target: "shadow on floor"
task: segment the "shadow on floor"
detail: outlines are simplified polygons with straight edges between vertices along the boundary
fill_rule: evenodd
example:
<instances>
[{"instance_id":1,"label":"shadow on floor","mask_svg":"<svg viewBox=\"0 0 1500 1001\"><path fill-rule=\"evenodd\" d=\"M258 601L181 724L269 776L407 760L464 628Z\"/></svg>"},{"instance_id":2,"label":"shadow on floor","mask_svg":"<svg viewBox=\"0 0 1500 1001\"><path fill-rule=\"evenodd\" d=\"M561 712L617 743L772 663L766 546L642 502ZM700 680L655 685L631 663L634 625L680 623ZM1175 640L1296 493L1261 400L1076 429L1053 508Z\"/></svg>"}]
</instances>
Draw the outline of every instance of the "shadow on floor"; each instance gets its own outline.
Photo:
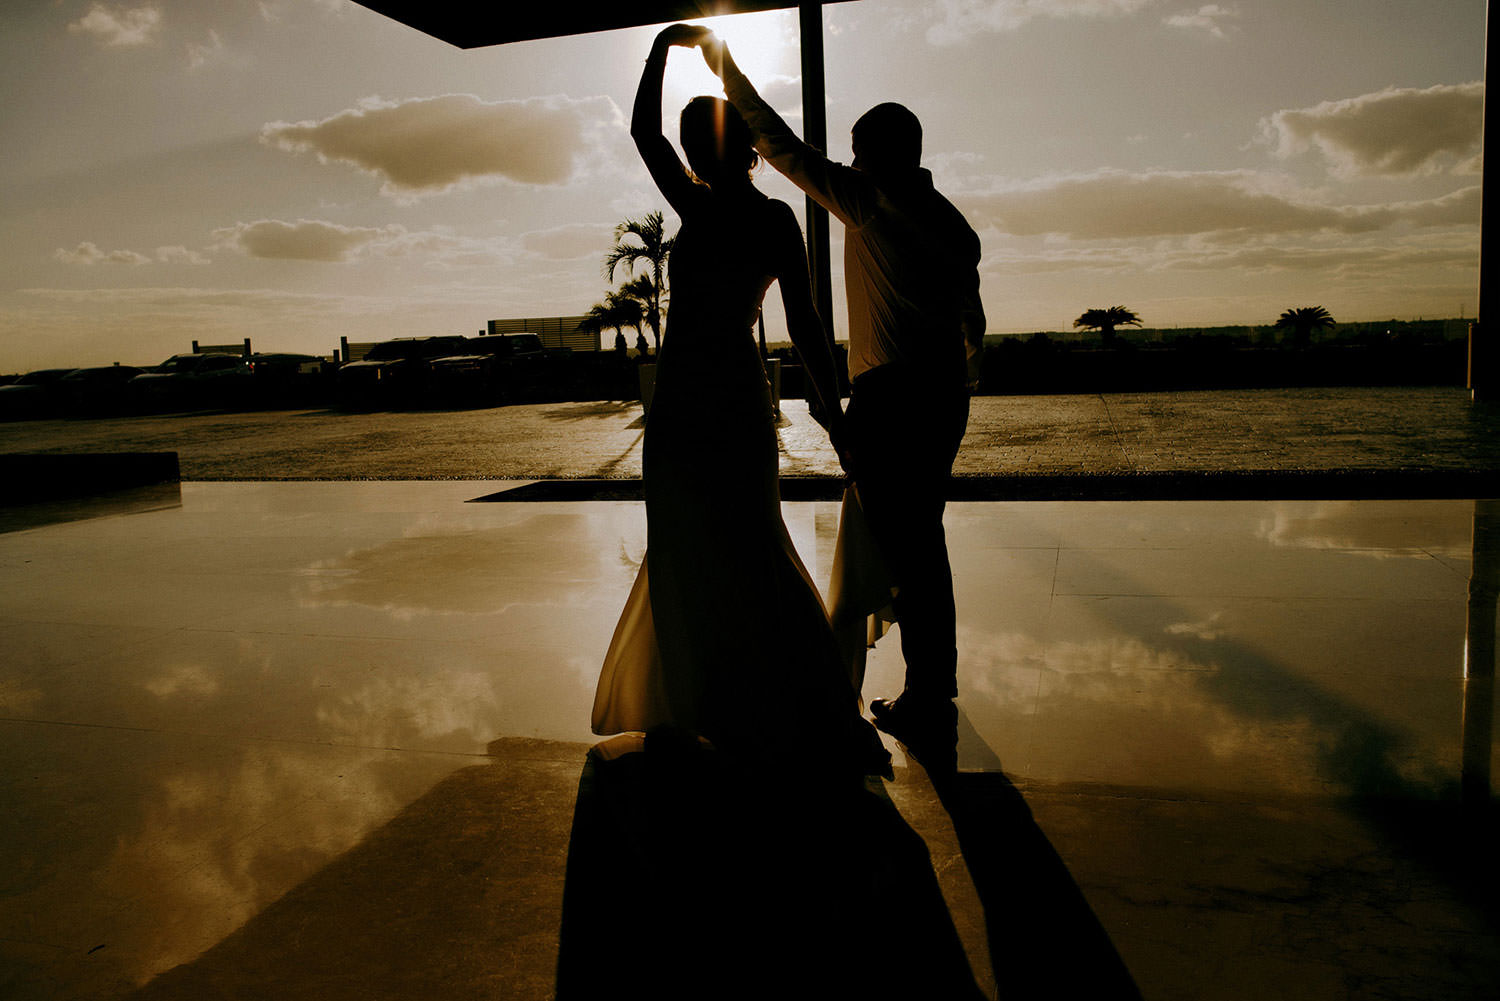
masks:
<instances>
[{"instance_id":1,"label":"shadow on floor","mask_svg":"<svg viewBox=\"0 0 1500 1001\"><path fill-rule=\"evenodd\" d=\"M585 745L503 739L491 745L492 762L461 768L194 960L165 972L131 995L137 1001L168 999L317 999L426 998L737 997L982 998L926 845L876 781L833 796L793 796L782 784L735 775L714 754L678 746L649 754L638 736L608 741L585 754ZM1139 996L1103 930L1014 787L999 774L974 774L938 784L983 905L991 961L1003 998L1048 997L1135 998Z\"/></svg>"},{"instance_id":2,"label":"shadow on floor","mask_svg":"<svg viewBox=\"0 0 1500 1001\"><path fill-rule=\"evenodd\" d=\"M954 885L965 873L946 872L942 879L972 950L982 939L994 980L984 985L1001 999L1082 998L1138 1001L1142 995L1133 976L1051 839L1039 826L1024 796L1003 772L1000 760L960 707L954 739L967 770L958 773L944 754L945 766L924 767L904 743L909 765L900 782L902 808L913 822L938 840L930 843L934 855L962 859L968 885Z\"/></svg>"},{"instance_id":3,"label":"shadow on floor","mask_svg":"<svg viewBox=\"0 0 1500 1001\"><path fill-rule=\"evenodd\" d=\"M50 525L116 515L143 513L182 507L180 484L176 481L131 487L90 496L63 498L31 503L0 505L0 533L20 531Z\"/></svg>"},{"instance_id":4,"label":"shadow on floor","mask_svg":"<svg viewBox=\"0 0 1500 1001\"><path fill-rule=\"evenodd\" d=\"M876 784L806 791L789 782L742 775L719 755L686 736L653 733L650 739L625 734L591 750L581 778L569 854L559 951L558 1001L625 995L673 998L855 997L862 998L981 998L924 844Z\"/></svg>"},{"instance_id":5,"label":"shadow on floor","mask_svg":"<svg viewBox=\"0 0 1500 1001\"><path fill-rule=\"evenodd\" d=\"M977 772L930 776L934 790L953 823L961 851L982 906L991 961L1000 998L1140 999L1141 995L1129 971L1066 866L1036 822L1020 791L1000 772Z\"/></svg>"},{"instance_id":6,"label":"shadow on floor","mask_svg":"<svg viewBox=\"0 0 1500 1001\"><path fill-rule=\"evenodd\" d=\"M595 419L617 417L640 407L640 400L603 400L595 401L562 403L549 405L542 412L542 416L549 421L571 423Z\"/></svg>"}]
</instances>

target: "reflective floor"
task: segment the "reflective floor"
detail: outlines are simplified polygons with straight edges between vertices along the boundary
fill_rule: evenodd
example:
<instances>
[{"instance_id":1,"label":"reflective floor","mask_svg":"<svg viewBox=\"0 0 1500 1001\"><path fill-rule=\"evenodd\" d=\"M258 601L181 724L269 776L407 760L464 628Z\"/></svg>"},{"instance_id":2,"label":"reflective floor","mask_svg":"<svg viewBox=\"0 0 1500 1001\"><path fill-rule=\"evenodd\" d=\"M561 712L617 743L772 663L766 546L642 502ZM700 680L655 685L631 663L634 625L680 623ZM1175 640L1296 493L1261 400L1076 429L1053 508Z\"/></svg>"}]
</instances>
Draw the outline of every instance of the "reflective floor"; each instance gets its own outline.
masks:
<instances>
[{"instance_id":1,"label":"reflective floor","mask_svg":"<svg viewBox=\"0 0 1500 1001\"><path fill-rule=\"evenodd\" d=\"M502 737L592 743L587 723L599 664L645 548L640 503L465 503L513 483L184 483L179 506L90 518L0 534L0 858L0 996L113 996L199 955L368 836ZM1232 799L1363 796L1453 801L1462 777L1494 767L1494 747L1474 748L1476 728L1493 715L1493 691L1481 706L1463 681L1474 502L954 503L947 519L959 608L963 769L1005 771L1020 787L1128 790L1134 797ZM786 505L787 523L816 580L827 581L839 508L823 503ZM901 683L896 635L872 650L865 696L893 693Z\"/></svg>"}]
</instances>

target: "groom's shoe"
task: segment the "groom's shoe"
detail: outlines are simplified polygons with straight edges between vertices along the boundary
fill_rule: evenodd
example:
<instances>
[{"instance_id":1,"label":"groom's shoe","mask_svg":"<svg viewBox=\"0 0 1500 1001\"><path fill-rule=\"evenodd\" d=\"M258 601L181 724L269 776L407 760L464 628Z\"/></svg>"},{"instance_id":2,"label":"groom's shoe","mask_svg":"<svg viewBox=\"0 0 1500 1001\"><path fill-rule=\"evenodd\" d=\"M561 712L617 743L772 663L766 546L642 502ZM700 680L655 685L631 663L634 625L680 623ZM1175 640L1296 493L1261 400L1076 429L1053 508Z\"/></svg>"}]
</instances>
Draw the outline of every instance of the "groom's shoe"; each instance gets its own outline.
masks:
<instances>
[{"instance_id":1,"label":"groom's shoe","mask_svg":"<svg viewBox=\"0 0 1500 1001\"><path fill-rule=\"evenodd\" d=\"M876 726L901 741L916 761L929 771L955 771L959 765L959 709L952 699L930 699L914 698L907 692L895 699L870 699L870 712Z\"/></svg>"},{"instance_id":2,"label":"groom's shoe","mask_svg":"<svg viewBox=\"0 0 1500 1001\"><path fill-rule=\"evenodd\" d=\"M874 699L869 706L876 726L900 741L917 761L930 771L938 770L948 772L956 770L957 754L957 709L952 699L920 699L906 693L894 700Z\"/></svg>"}]
</instances>

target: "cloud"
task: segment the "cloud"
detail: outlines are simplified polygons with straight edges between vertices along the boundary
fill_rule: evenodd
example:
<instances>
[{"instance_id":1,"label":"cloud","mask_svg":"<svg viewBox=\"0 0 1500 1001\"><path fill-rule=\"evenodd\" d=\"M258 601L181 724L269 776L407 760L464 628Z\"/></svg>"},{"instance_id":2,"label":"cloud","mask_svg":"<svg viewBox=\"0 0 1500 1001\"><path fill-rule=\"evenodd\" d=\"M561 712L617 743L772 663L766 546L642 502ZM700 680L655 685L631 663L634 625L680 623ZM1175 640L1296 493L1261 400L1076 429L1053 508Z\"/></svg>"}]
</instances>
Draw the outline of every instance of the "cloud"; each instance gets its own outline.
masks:
<instances>
[{"instance_id":1,"label":"cloud","mask_svg":"<svg viewBox=\"0 0 1500 1001\"><path fill-rule=\"evenodd\" d=\"M521 238L521 246L525 250L550 260L574 260L591 257L601 259L613 244L613 227L606 225L584 224L573 224L551 229L527 233Z\"/></svg>"},{"instance_id":2,"label":"cloud","mask_svg":"<svg viewBox=\"0 0 1500 1001\"><path fill-rule=\"evenodd\" d=\"M1238 17L1240 13L1235 9L1227 8L1217 4L1209 4L1200 7L1195 11L1188 11L1166 17L1163 21L1167 26L1189 30L1202 30L1217 38L1227 38L1227 29L1221 22Z\"/></svg>"},{"instance_id":3,"label":"cloud","mask_svg":"<svg viewBox=\"0 0 1500 1001\"><path fill-rule=\"evenodd\" d=\"M974 213L975 221L1016 236L1057 235L1080 239L1138 239L1213 234L1278 234L1328 231L1349 234L1370 232L1397 225L1434 226L1478 224L1479 189L1476 185L1434 200L1366 206L1325 205L1282 190L1280 181L1250 171L1133 173L1111 169L1088 174L1058 177L1011 188L962 196L963 205Z\"/></svg>"},{"instance_id":4,"label":"cloud","mask_svg":"<svg viewBox=\"0 0 1500 1001\"><path fill-rule=\"evenodd\" d=\"M147 264L155 261L171 264L205 265L211 263L210 259L201 253L181 245L163 246L156 248L154 257L127 249L104 251L91 241L83 241L73 249L61 248L54 251L54 259L70 264L88 266L101 263L137 265Z\"/></svg>"},{"instance_id":5,"label":"cloud","mask_svg":"<svg viewBox=\"0 0 1500 1001\"><path fill-rule=\"evenodd\" d=\"M261 141L291 152L313 152L322 162L341 161L384 179L384 194L402 198L441 192L479 182L491 182L502 178L522 184L557 185L571 180L585 157L603 143L602 129L619 128L620 116L612 101L604 96L577 100L557 96L516 101L486 102L473 95L452 94L393 102L372 98L326 119L294 123L272 122L262 128Z\"/></svg>"},{"instance_id":6,"label":"cloud","mask_svg":"<svg viewBox=\"0 0 1500 1001\"><path fill-rule=\"evenodd\" d=\"M1130 15L1159 2L1159 0L939 0L937 6L943 20L927 29L928 42L939 45L955 44L966 40L979 31L1007 32L1014 31L1039 18L1110 18Z\"/></svg>"},{"instance_id":7,"label":"cloud","mask_svg":"<svg viewBox=\"0 0 1500 1001\"><path fill-rule=\"evenodd\" d=\"M159 7L145 6L137 8L110 8L96 2L84 16L68 25L68 31L91 35L103 45L111 47L133 47L150 43L161 23L162 13Z\"/></svg>"},{"instance_id":8,"label":"cloud","mask_svg":"<svg viewBox=\"0 0 1500 1001\"><path fill-rule=\"evenodd\" d=\"M800 76L782 75L772 75L756 82L757 91L765 102L782 113L784 118L800 119L802 115L802 81Z\"/></svg>"},{"instance_id":9,"label":"cloud","mask_svg":"<svg viewBox=\"0 0 1500 1001\"><path fill-rule=\"evenodd\" d=\"M397 223L378 227L344 225L324 220L299 219L295 222L263 219L214 230L212 234L218 245L232 247L254 258L341 263L358 259L395 258L419 258L425 268L448 269L471 267L492 267L515 256L513 245L504 238L481 239L433 230L412 231Z\"/></svg>"},{"instance_id":10,"label":"cloud","mask_svg":"<svg viewBox=\"0 0 1500 1001\"><path fill-rule=\"evenodd\" d=\"M387 239L373 240L360 249L359 257L418 258L423 268L433 270L455 270L469 268L492 268L512 261L517 256L513 241L505 237L477 238L458 235L440 230L408 231L399 226L391 226L395 233Z\"/></svg>"},{"instance_id":11,"label":"cloud","mask_svg":"<svg viewBox=\"0 0 1500 1001\"><path fill-rule=\"evenodd\" d=\"M58 248L53 255L55 259L70 264L89 266L99 263L128 264L135 265L150 263L150 258L134 251L128 250L103 251L93 242L86 241L79 243L74 249Z\"/></svg>"},{"instance_id":12,"label":"cloud","mask_svg":"<svg viewBox=\"0 0 1500 1001\"><path fill-rule=\"evenodd\" d=\"M405 228L395 224L383 227L351 227L325 221L301 219L294 223L277 220L264 219L215 230L213 236L223 244L236 247L250 256L267 259L339 262L348 260L355 251L376 241L391 241L407 234Z\"/></svg>"},{"instance_id":13,"label":"cloud","mask_svg":"<svg viewBox=\"0 0 1500 1001\"><path fill-rule=\"evenodd\" d=\"M1316 146L1335 173L1342 176L1371 175L1403 176L1437 173L1458 158L1457 172L1473 171L1473 157L1480 148L1484 85L1479 81L1463 84L1434 86L1426 89L1392 88L1344 100L1324 102L1309 108L1282 110L1261 121L1263 139L1275 146L1276 155L1286 159Z\"/></svg>"},{"instance_id":14,"label":"cloud","mask_svg":"<svg viewBox=\"0 0 1500 1001\"><path fill-rule=\"evenodd\" d=\"M1322 246L1317 240L1305 245L1289 244L1281 238L1269 238L1239 247L1218 247L1191 240L1141 247L1026 246L1002 248L986 254L981 272L1006 280L1025 276L1138 275L1147 272L1216 275L1231 273L1243 279L1253 276L1318 274L1342 279L1387 278L1393 282L1408 280L1416 269L1457 269L1463 274L1477 266L1477 248L1471 245L1453 246L1409 237L1389 241L1375 236L1376 244L1339 242Z\"/></svg>"},{"instance_id":15,"label":"cloud","mask_svg":"<svg viewBox=\"0 0 1500 1001\"><path fill-rule=\"evenodd\" d=\"M189 59L189 68L198 69L221 57L225 51L225 46L217 31L209 29L207 36L202 42L188 43L187 47Z\"/></svg>"},{"instance_id":16,"label":"cloud","mask_svg":"<svg viewBox=\"0 0 1500 1001\"><path fill-rule=\"evenodd\" d=\"M1271 244L1219 251L1196 248L1167 256L1158 266L1185 271L1216 272L1227 269L1242 273L1293 272L1297 273L1330 272L1350 275L1363 274L1397 274L1419 267L1473 268L1477 263L1477 248L1427 247L1419 245L1300 247L1290 247Z\"/></svg>"},{"instance_id":17,"label":"cloud","mask_svg":"<svg viewBox=\"0 0 1500 1001\"><path fill-rule=\"evenodd\" d=\"M209 258L197 251L192 250L181 245L159 246L155 252L157 260L166 263L179 263L193 265L205 265L211 263Z\"/></svg>"}]
</instances>

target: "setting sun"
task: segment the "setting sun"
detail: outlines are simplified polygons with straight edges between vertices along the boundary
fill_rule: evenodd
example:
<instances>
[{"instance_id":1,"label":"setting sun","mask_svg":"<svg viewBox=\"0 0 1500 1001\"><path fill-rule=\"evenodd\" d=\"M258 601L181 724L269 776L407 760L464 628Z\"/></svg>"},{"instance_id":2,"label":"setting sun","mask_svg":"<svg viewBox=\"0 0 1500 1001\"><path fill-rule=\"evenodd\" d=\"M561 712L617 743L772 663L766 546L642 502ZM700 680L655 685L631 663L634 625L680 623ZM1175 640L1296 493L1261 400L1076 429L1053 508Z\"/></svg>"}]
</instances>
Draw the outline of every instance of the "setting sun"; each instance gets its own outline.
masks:
<instances>
[{"instance_id":1,"label":"setting sun","mask_svg":"<svg viewBox=\"0 0 1500 1001\"><path fill-rule=\"evenodd\" d=\"M753 79L766 80L795 73L797 63L797 22L793 13L785 11L713 16L688 22L709 28L727 44L740 68ZM681 95L685 98L705 93L720 95L723 91L717 78L703 63L696 52L684 52L672 54L666 85L670 97Z\"/></svg>"}]
</instances>

